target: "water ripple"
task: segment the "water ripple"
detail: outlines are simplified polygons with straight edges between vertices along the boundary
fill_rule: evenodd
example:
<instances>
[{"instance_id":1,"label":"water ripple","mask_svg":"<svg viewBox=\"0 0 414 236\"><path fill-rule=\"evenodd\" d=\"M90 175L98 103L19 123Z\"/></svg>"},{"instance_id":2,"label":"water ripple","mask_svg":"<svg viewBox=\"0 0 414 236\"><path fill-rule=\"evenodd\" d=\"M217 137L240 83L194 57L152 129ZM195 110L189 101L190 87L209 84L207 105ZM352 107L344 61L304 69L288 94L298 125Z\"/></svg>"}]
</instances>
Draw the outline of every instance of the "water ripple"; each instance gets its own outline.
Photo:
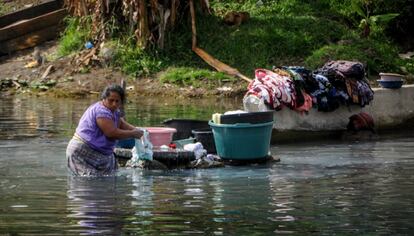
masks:
<instances>
[{"instance_id":1,"label":"water ripple","mask_svg":"<svg viewBox=\"0 0 414 236\"><path fill-rule=\"evenodd\" d=\"M121 169L118 176L102 178L79 178L67 177L65 150L69 136L63 132L72 129L87 102L58 102L56 106L46 102L16 99L11 101L0 103L9 115L0 114L0 126L9 129L0 131L9 136L0 138L0 235L185 235L270 235L277 234L310 235L412 235L414 216L414 156L414 138L406 137L362 143L328 143L273 146L270 151L282 159L280 163L248 166L227 166L223 168L202 170L146 171L130 169ZM144 106L145 113L153 112L153 121L163 119L171 110L159 115L155 109L148 104ZM130 113L136 112L137 117L149 119L136 108L130 109ZM25 134L39 136L36 138L14 138ZM180 106L179 110L189 111L185 106ZM11 122L17 120L15 128Z\"/></svg>"}]
</instances>

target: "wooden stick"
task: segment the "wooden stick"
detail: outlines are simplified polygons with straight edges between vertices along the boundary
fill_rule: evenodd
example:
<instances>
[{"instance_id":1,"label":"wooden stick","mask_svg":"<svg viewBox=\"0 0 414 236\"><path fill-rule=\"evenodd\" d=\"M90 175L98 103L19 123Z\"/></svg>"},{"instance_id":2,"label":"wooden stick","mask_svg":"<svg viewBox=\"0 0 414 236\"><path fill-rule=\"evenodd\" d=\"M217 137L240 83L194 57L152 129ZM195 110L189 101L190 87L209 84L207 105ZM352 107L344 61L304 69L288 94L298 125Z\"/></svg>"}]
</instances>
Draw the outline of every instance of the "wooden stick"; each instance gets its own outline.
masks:
<instances>
[{"instance_id":1,"label":"wooden stick","mask_svg":"<svg viewBox=\"0 0 414 236\"><path fill-rule=\"evenodd\" d=\"M121 112L121 116L125 119L126 119L125 108L126 101L127 97L126 85L126 81L123 79L121 79L120 85L124 91L125 99L121 105L120 110Z\"/></svg>"},{"instance_id":2,"label":"wooden stick","mask_svg":"<svg viewBox=\"0 0 414 236\"><path fill-rule=\"evenodd\" d=\"M192 49L196 48L197 42L196 25L195 18L195 14L193 0L190 0L189 2L190 6L190 10L192 21Z\"/></svg>"},{"instance_id":3,"label":"wooden stick","mask_svg":"<svg viewBox=\"0 0 414 236\"><path fill-rule=\"evenodd\" d=\"M190 10L192 21L192 50L206 62L217 70L242 79L250 83L252 80L240 73L237 69L233 68L226 64L218 60L200 48L197 47L196 30L195 18L195 14L193 0L190 0L189 5L190 3Z\"/></svg>"},{"instance_id":4,"label":"wooden stick","mask_svg":"<svg viewBox=\"0 0 414 236\"><path fill-rule=\"evenodd\" d=\"M240 73L237 69L233 68L226 64L218 60L200 48L196 47L192 50L200 57L211 66L215 68L218 71L223 72L232 76L234 76L242 79L250 83L252 80Z\"/></svg>"}]
</instances>

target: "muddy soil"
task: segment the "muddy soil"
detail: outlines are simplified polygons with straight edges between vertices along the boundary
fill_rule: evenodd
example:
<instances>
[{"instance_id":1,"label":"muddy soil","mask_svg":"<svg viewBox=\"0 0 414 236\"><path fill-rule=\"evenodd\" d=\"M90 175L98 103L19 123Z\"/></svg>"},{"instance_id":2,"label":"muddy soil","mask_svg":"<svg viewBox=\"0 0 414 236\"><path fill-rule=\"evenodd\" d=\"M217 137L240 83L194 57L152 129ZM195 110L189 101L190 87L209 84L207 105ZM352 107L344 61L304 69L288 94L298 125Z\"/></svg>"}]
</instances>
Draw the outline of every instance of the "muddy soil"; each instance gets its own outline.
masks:
<instances>
[{"instance_id":1,"label":"muddy soil","mask_svg":"<svg viewBox=\"0 0 414 236\"><path fill-rule=\"evenodd\" d=\"M159 82L156 75L148 78L132 78L115 68L98 65L82 67L76 65L76 56L69 56L57 59L51 59L56 52L57 48L57 41L50 41L38 46L42 55L46 59L44 63L38 66L31 68L27 68L27 65L34 60L33 55L34 48L20 51L8 56L4 56L0 58L0 79L1 83L0 92L4 95L22 94L21 93L40 95L47 95L59 97L78 97L93 96L100 93L105 86L112 83L120 83L124 79L127 83L128 94L138 96L149 96L154 95L181 98L221 96L232 97L243 96L247 87L247 83L243 81L211 85L207 88L182 87L172 84L167 84ZM44 74L51 65L51 71L45 77Z\"/></svg>"}]
</instances>

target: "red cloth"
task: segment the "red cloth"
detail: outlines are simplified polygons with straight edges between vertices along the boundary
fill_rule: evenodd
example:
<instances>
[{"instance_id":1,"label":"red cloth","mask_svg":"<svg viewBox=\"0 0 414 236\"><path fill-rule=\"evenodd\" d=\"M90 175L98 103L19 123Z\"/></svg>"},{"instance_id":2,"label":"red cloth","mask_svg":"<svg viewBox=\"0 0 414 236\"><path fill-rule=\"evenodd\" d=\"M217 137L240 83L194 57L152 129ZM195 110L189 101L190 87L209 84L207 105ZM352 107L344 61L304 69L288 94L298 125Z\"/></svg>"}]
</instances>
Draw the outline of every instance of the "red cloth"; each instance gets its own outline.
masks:
<instances>
[{"instance_id":1,"label":"red cloth","mask_svg":"<svg viewBox=\"0 0 414 236\"><path fill-rule=\"evenodd\" d=\"M304 102L302 106L298 107L297 107L294 109L300 112L304 112L304 111L308 112L312 107L312 97L308 94L306 92L302 91L302 93L304 97Z\"/></svg>"},{"instance_id":2,"label":"red cloth","mask_svg":"<svg viewBox=\"0 0 414 236\"><path fill-rule=\"evenodd\" d=\"M294 109L296 104L296 96L293 81L287 76L281 75L269 70L263 69L255 69L255 79L249 84L248 89L246 96L252 94L260 98L264 98L266 104L267 104L273 109L280 110L282 107L284 105Z\"/></svg>"},{"instance_id":3,"label":"red cloth","mask_svg":"<svg viewBox=\"0 0 414 236\"><path fill-rule=\"evenodd\" d=\"M372 116L367 113L363 112L360 112L360 113L352 115L349 119L348 129L357 131L362 130L373 130L374 128L374 121L372 117Z\"/></svg>"}]
</instances>

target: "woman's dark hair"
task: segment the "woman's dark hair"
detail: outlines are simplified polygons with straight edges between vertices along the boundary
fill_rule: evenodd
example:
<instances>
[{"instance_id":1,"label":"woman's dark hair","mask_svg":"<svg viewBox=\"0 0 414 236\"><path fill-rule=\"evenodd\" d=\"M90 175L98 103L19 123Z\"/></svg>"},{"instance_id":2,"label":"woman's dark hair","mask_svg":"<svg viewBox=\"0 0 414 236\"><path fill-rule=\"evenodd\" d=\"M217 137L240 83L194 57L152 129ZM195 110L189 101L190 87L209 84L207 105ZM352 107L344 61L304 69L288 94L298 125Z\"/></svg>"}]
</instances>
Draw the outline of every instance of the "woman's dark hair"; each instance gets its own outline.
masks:
<instances>
[{"instance_id":1,"label":"woman's dark hair","mask_svg":"<svg viewBox=\"0 0 414 236\"><path fill-rule=\"evenodd\" d=\"M125 99L125 93L123 88L119 85L115 84L110 84L112 85L108 85L103 91L101 95L101 99L105 99L108 98L111 92L115 92L118 93L121 99L122 104L124 103Z\"/></svg>"}]
</instances>

